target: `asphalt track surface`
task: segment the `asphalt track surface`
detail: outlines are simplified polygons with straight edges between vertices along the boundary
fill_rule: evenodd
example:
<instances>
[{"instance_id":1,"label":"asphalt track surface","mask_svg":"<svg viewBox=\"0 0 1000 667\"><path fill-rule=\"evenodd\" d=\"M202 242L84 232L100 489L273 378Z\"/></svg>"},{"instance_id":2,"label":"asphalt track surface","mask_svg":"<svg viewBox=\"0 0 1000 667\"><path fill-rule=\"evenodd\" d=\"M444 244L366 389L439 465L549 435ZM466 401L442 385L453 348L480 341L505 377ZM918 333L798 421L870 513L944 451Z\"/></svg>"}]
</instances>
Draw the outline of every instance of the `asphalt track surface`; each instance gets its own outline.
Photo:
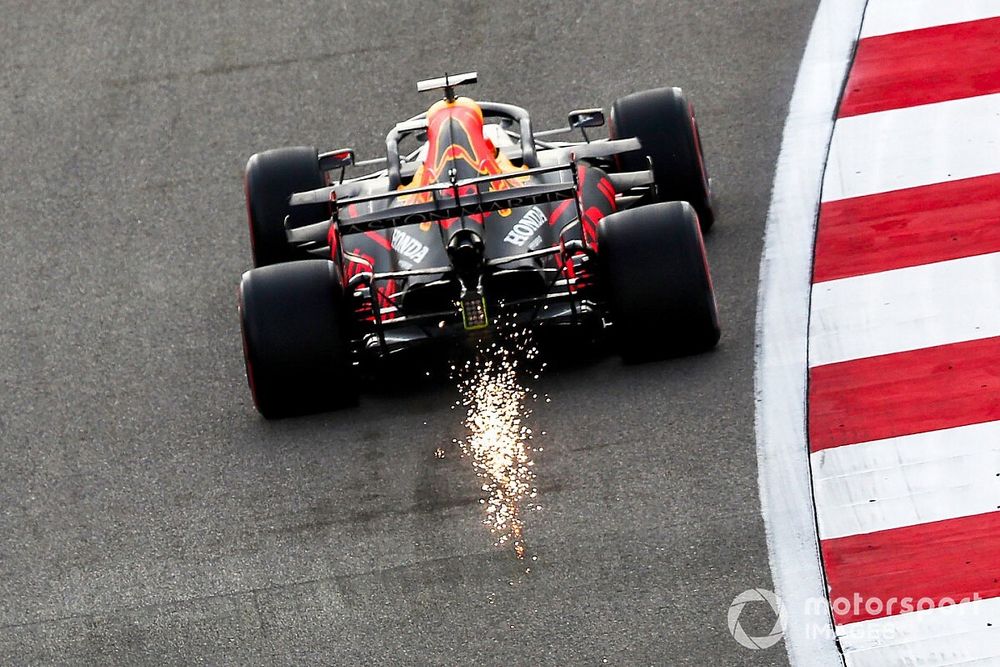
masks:
<instances>
[{"instance_id":1,"label":"asphalt track surface","mask_svg":"<svg viewBox=\"0 0 1000 667\"><path fill-rule=\"evenodd\" d=\"M753 427L753 330L761 237L782 125L816 2L791 0L617 3L528 2L517 16L506 2L225 3L11 2L0 20L0 184L0 663L177 664L783 664L784 650L748 651L731 640L725 612L737 592L771 584L756 485ZM477 97L517 102L535 112L536 127L555 126L569 108L609 104L618 95L658 85L683 85L696 103L708 160L720 198L718 227L707 239L725 331L718 351L700 357L629 367L611 355L549 373L531 386L553 398L536 406L535 429L547 431L536 465L542 509L527 516L528 563L495 546L481 522L478 481L450 440L462 436L453 388L446 382L367 394L358 410L276 423L263 422L253 411L244 379L235 300L239 274L249 266L241 183L241 169L250 152L287 144L352 145L362 157L378 155L386 128L429 104L413 89L416 79L468 68L480 71ZM742 620L750 634L764 634L774 617L749 612Z\"/></svg>"}]
</instances>

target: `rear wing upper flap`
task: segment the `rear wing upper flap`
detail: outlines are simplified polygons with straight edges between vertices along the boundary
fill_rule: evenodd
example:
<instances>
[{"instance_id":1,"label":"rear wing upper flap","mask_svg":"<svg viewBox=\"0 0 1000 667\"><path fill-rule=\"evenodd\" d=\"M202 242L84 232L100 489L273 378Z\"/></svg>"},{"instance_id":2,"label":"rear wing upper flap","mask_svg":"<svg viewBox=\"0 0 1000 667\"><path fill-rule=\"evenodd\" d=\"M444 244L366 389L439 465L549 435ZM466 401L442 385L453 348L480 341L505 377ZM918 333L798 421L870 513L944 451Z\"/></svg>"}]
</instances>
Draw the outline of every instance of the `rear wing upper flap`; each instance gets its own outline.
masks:
<instances>
[{"instance_id":1,"label":"rear wing upper flap","mask_svg":"<svg viewBox=\"0 0 1000 667\"><path fill-rule=\"evenodd\" d=\"M452 187L447 194L439 195L430 201L389 207L363 215L341 219L335 218L301 227L286 229L287 241L292 244L325 244L332 224L337 223L342 234L383 230L395 227L449 219L528 206L566 199L575 199L577 190L576 182L564 182L535 184L503 190L456 196ZM372 197L339 200L334 208L335 214L341 205L347 205L360 199L371 201ZM399 193L390 193L394 198Z\"/></svg>"},{"instance_id":2,"label":"rear wing upper flap","mask_svg":"<svg viewBox=\"0 0 1000 667\"><path fill-rule=\"evenodd\" d=\"M350 233L362 231L376 231L393 227L422 223L517 208L566 199L575 199L577 188L573 181L553 183L534 184L503 190L456 196L451 189L446 193L426 202L391 207L363 215L338 220L342 233Z\"/></svg>"},{"instance_id":3,"label":"rear wing upper flap","mask_svg":"<svg viewBox=\"0 0 1000 667\"><path fill-rule=\"evenodd\" d=\"M461 180L454 183L436 183L429 186L378 194L331 199L331 194L339 194L336 186L295 194L289 199L292 206L325 203L332 204L332 217L328 221L286 230L288 241L292 244L325 242L330 225L336 222L342 234L381 230L399 226L429 222L516 208L565 199L575 199L577 191L575 165L570 163ZM563 172L563 177L554 182L538 182L525 185L515 185L495 190L487 189L490 184L500 181L510 182L521 178ZM364 204L374 206L382 202L389 204L385 207L359 216L341 217L341 210L351 205ZM392 201L404 196L409 197L430 193L429 200L410 204L395 205Z\"/></svg>"},{"instance_id":4,"label":"rear wing upper flap","mask_svg":"<svg viewBox=\"0 0 1000 667\"><path fill-rule=\"evenodd\" d=\"M362 196L362 187L355 183L346 183L294 194L290 198L289 205L332 204L332 216L330 220L287 231L288 241L292 244L325 242L330 225L337 221L342 234L381 230L399 226L437 221L567 199L575 199L577 190L576 159L609 156L642 148L638 138L596 141L558 149L565 152L569 162L506 173L462 180L454 183L436 183L429 186ZM537 183L494 190L487 189L490 183L563 172L563 178L553 183ZM342 218L339 211L353 204L367 204L372 207L382 202L388 204L385 208L357 216ZM395 198L424 194L431 194L429 201L393 206ZM653 179L651 172L635 172L628 186L640 185Z\"/></svg>"},{"instance_id":5,"label":"rear wing upper flap","mask_svg":"<svg viewBox=\"0 0 1000 667\"><path fill-rule=\"evenodd\" d=\"M627 138L614 140L600 140L544 151L540 154L547 157L545 167L563 165L573 159L587 159L610 156L641 149L641 144L637 138ZM364 190L358 182L347 182L292 195L289 204L293 206L330 203L332 194L336 192L336 199L341 200L357 196ZM506 146L501 149L509 159L517 159L521 157L519 148L515 146ZM516 176L530 175L531 169L526 172L517 172Z\"/></svg>"}]
</instances>

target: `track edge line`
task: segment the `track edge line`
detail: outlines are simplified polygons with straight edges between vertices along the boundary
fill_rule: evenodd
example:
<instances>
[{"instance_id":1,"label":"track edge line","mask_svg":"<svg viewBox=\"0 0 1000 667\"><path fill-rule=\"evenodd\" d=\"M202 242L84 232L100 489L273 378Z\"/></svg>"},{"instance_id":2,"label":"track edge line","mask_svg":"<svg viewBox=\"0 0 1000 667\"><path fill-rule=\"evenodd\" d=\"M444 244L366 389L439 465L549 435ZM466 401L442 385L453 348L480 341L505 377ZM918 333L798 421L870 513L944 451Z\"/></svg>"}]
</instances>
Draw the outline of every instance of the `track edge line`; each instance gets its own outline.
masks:
<instances>
[{"instance_id":1,"label":"track edge line","mask_svg":"<svg viewBox=\"0 0 1000 667\"><path fill-rule=\"evenodd\" d=\"M783 603L785 616L784 639L790 665L845 665L827 607L826 613L816 613L815 600L826 600L827 593L820 554L812 490L806 423L808 321L813 247L826 161L839 101L859 35L867 0L820 0L795 83L777 163L760 264L755 349L755 427L759 493L773 584Z\"/></svg>"}]
</instances>

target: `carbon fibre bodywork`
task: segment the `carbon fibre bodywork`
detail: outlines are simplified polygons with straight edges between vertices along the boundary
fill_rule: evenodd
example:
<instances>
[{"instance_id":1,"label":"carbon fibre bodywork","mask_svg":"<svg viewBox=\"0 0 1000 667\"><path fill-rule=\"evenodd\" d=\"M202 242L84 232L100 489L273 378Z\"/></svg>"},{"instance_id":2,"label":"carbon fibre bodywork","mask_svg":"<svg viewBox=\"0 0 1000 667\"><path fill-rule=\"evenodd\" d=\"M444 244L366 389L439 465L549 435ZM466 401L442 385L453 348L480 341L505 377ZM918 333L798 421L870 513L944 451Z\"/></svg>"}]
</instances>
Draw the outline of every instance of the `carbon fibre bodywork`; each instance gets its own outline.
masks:
<instances>
[{"instance_id":1,"label":"carbon fibre bodywork","mask_svg":"<svg viewBox=\"0 0 1000 667\"><path fill-rule=\"evenodd\" d=\"M534 326L604 325L594 278L598 223L613 212L651 199L656 190L651 170L620 172L616 155L642 148L637 138L591 140L583 130L583 141L547 141L541 138L604 124L600 108L570 112L570 127L534 134L528 112L516 105L478 101L454 95L453 83L429 110L393 127L386 137L386 157L353 165L384 165L383 169L345 181L343 168L354 160L348 148L319 156L330 185L290 196L290 207L328 205L330 219L299 226L286 219L287 242L302 257L326 257L340 267L350 311L350 339L357 354L384 356L424 342L454 338L501 321ZM400 144L416 137L418 149L401 155ZM342 171L336 183L330 176L338 167Z\"/></svg>"},{"instance_id":2,"label":"carbon fibre bodywork","mask_svg":"<svg viewBox=\"0 0 1000 667\"><path fill-rule=\"evenodd\" d=\"M540 330L574 329L588 335L613 326L612 341L629 360L698 352L713 347L719 338L718 316L701 231L712 220L711 193L696 137L694 114L679 88L660 88L616 100L608 139L590 138L586 129L605 125L601 108L571 111L568 126L535 134L527 111L515 105L476 101L455 95L454 86L475 80L471 73L418 84L421 90L443 88L446 95L426 112L396 125L386 136L386 158L357 162L350 148L319 154L311 146L277 149L252 156L247 167L248 214L255 268L243 275L240 292L245 359L256 406L266 417L293 414L321 398L327 408L348 403L358 390L346 381L334 392L319 379L329 374L346 380L369 360L438 343L454 343L512 325ZM376 165L382 168L347 180L346 168ZM579 130L583 141L553 141L546 138ZM418 146L405 155L399 147L410 141Z\"/></svg>"},{"instance_id":3,"label":"carbon fibre bodywork","mask_svg":"<svg viewBox=\"0 0 1000 667\"><path fill-rule=\"evenodd\" d=\"M463 295L472 294L481 302L489 325L498 318L533 325L601 324L600 313L588 292L599 221L619 209L623 193L602 167L612 167L614 153L639 147L637 141L542 142L531 135L528 112L518 107L457 97L436 102L427 112L396 126L387 137L386 170L291 197L293 206L329 201L331 219L307 229L288 229L288 241L339 263L353 305L356 349L362 353L388 354L418 343L461 335L470 330ZM464 278L456 260L455 245L472 245L472 275ZM415 133L424 141L411 160L399 156L399 140ZM638 173L627 184L633 200L652 187L650 174Z\"/></svg>"}]
</instances>

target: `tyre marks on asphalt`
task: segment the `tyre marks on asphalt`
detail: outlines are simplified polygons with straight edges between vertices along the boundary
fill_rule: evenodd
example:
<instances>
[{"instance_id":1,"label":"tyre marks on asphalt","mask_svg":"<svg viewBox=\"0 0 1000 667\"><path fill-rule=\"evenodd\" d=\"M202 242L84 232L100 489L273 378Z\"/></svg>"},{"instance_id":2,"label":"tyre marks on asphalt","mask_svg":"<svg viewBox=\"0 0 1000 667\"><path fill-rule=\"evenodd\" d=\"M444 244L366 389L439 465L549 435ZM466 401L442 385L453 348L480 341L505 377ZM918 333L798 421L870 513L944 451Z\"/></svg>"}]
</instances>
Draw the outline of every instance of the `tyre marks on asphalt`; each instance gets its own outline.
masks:
<instances>
[{"instance_id":1,"label":"tyre marks on asphalt","mask_svg":"<svg viewBox=\"0 0 1000 667\"><path fill-rule=\"evenodd\" d=\"M1000 537L1000 316L996 315L1000 294L1000 74L1000 2L911 2L871 0L831 143L815 250L809 341L809 438L819 537L836 630L847 665L939 665L1000 660Z\"/></svg>"}]
</instances>

